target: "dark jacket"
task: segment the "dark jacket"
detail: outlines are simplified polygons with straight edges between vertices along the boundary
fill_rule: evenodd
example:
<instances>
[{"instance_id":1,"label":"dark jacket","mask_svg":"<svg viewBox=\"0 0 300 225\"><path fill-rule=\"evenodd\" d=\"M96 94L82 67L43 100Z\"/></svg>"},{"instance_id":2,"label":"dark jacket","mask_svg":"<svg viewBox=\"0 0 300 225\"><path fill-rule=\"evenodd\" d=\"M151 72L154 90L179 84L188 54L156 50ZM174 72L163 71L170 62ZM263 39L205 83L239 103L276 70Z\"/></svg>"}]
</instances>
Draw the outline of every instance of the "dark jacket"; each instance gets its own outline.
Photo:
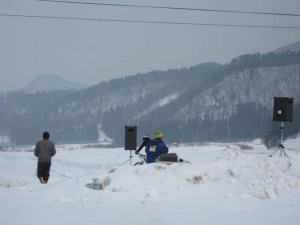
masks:
<instances>
[{"instance_id":1,"label":"dark jacket","mask_svg":"<svg viewBox=\"0 0 300 225\"><path fill-rule=\"evenodd\" d=\"M56 150L53 142L50 141L46 139L45 139L36 143L35 150L34 149L34 154L37 158L38 156L38 162L51 162L51 157L55 155L56 154Z\"/></svg>"},{"instance_id":2,"label":"dark jacket","mask_svg":"<svg viewBox=\"0 0 300 225\"><path fill-rule=\"evenodd\" d=\"M154 138L156 139L151 140L149 144L147 145L145 150L146 154L146 162L149 163L153 163L158 158L160 154L164 154L168 153L168 148L163 141L159 138Z\"/></svg>"},{"instance_id":3,"label":"dark jacket","mask_svg":"<svg viewBox=\"0 0 300 225\"><path fill-rule=\"evenodd\" d=\"M137 154L141 151L143 147L147 146L147 144L152 140L149 138L143 138L143 142L140 146L136 151L136 155Z\"/></svg>"}]
</instances>

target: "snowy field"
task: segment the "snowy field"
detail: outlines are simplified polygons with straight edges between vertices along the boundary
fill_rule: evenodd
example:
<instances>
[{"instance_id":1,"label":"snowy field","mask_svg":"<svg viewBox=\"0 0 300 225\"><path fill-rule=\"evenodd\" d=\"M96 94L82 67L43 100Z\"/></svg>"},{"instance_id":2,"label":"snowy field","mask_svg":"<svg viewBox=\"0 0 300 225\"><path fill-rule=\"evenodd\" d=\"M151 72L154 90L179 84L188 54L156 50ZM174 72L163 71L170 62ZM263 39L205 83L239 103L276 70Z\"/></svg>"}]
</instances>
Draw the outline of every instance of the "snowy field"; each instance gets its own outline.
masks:
<instances>
[{"instance_id":1,"label":"snowy field","mask_svg":"<svg viewBox=\"0 0 300 225\"><path fill-rule=\"evenodd\" d=\"M200 225L300 225L300 138L284 142L289 158L280 156L279 152L272 158L267 156L274 150L268 150L258 141L243 143L211 143L195 146L186 146L170 147L170 152L175 152L183 159L188 160L193 164L180 164L166 165L157 163L139 166L129 166L129 152L122 149L97 148L86 145L71 145L57 146L57 153L52 162L49 184L41 185L35 175L37 161L32 152L33 146L14 149L0 152L0 225L88 225L96 224L111 225ZM108 185L102 190L95 190L87 188L85 184L92 183L92 178L97 178L101 181L106 180ZM132 164L139 159L134 155Z\"/></svg>"}]
</instances>

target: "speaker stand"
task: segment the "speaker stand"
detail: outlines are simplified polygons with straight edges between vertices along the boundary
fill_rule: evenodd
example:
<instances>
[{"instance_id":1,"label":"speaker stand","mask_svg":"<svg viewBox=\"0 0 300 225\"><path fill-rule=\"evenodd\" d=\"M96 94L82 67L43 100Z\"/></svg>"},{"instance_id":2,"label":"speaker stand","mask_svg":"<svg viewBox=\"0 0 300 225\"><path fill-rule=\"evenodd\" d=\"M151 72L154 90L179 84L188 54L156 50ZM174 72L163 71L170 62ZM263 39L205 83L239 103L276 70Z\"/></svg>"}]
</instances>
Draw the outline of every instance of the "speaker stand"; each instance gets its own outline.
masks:
<instances>
[{"instance_id":1,"label":"speaker stand","mask_svg":"<svg viewBox=\"0 0 300 225\"><path fill-rule=\"evenodd\" d=\"M130 150L130 167L132 164L132 156L133 158L132 154L132 150Z\"/></svg>"},{"instance_id":2,"label":"speaker stand","mask_svg":"<svg viewBox=\"0 0 300 225\"><path fill-rule=\"evenodd\" d=\"M285 147L283 145L283 134L284 128L284 124L282 121L280 129L280 139L279 144L275 151L271 154L270 153L269 157L273 157L279 150L280 152L280 157L284 156L290 158L287 154L285 150Z\"/></svg>"}]
</instances>

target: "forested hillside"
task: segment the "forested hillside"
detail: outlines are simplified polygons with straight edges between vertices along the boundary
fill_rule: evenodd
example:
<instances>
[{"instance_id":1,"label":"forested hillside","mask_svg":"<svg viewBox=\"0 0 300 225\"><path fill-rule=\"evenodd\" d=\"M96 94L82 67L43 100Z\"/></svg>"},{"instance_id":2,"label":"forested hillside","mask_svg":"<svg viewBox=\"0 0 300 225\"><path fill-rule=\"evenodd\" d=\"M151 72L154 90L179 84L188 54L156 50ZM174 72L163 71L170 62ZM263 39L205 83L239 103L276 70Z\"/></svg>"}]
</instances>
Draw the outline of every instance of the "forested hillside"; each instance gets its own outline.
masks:
<instances>
[{"instance_id":1,"label":"forested hillside","mask_svg":"<svg viewBox=\"0 0 300 225\"><path fill-rule=\"evenodd\" d=\"M0 135L9 137L15 144L27 144L32 143L39 139L42 131L47 130L52 133L52 139L58 142L96 142L100 140L112 140L114 145L122 145L124 141L124 126L129 125L138 126L138 137L145 133L152 133L156 129L161 129L165 134L165 139L168 143L177 142L223 141L242 140L257 138L265 138L269 143L275 134L277 123L272 122L273 97L294 97L294 122L288 125L286 129L289 135L299 132L300 124L297 116L299 112L300 82L300 52L286 52L277 54L273 53L262 55L258 53L239 56L226 65L211 63L201 64L188 68L164 71L154 71L144 74L139 74L112 80L78 91L66 91L46 93L26 94L22 92L14 92L0 95Z\"/></svg>"}]
</instances>

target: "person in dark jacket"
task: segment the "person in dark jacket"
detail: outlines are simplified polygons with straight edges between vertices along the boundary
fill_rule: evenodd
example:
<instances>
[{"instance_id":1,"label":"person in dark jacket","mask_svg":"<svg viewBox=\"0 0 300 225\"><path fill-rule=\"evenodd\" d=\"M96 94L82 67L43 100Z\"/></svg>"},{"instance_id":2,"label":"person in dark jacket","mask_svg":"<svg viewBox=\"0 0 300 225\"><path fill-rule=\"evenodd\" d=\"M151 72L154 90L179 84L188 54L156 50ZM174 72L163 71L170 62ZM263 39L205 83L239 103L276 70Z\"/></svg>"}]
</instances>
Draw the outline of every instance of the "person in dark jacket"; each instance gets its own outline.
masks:
<instances>
[{"instance_id":1,"label":"person in dark jacket","mask_svg":"<svg viewBox=\"0 0 300 225\"><path fill-rule=\"evenodd\" d=\"M51 163L51 159L56 153L56 151L55 146L53 142L49 140L50 136L49 132L44 132L43 135L43 140L37 142L34 150L34 154L37 158L38 156L37 172L37 176L42 184L46 184L48 181L50 175L49 170L50 172Z\"/></svg>"},{"instance_id":2,"label":"person in dark jacket","mask_svg":"<svg viewBox=\"0 0 300 225\"><path fill-rule=\"evenodd\" d=\"M135 151L135 154L139 154L139 153L143 148L147 146L147 145L150 141L151 140L148 134L145 134L143 137L143 141L139 148Z\"/></svg>"},{"instance_id":3,"label":"person in dark jacket","mask_svg":"<svg viewBox=\"0 0 300 225\"><path fill-rule=\"evenodd\" d=\"M163 141L163 133L159 130L158 129L155 133L155 138L148 143L150 144L147 145L145 150L146 154L146 162L149 163L153 163L158 158L160 154L164 154L168 153L168 148Z\"/></svg>"}]
</instances>

